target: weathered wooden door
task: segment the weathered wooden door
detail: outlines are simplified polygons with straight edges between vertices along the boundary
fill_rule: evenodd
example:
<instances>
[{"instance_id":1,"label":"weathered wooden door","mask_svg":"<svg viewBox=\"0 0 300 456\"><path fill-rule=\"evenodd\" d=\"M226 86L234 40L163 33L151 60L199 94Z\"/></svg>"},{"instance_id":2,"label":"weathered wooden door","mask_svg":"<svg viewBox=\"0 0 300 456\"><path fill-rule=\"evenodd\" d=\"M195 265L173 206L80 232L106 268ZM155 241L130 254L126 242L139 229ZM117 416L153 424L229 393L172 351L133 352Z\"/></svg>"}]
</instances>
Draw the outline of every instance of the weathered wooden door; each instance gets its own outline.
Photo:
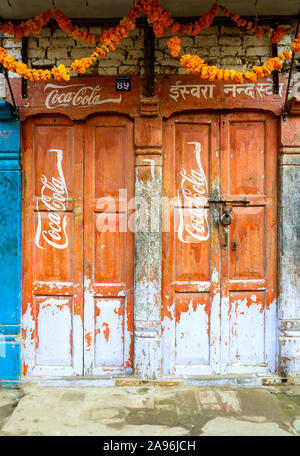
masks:
<instances>
[{"instance_id":1,"label":"weathered wooden door","mask_svg":"<svg viewBox=\"0 0 300 456\"><path fill-rule=\"evenodd\" d=\"M164 195L173 201L169 206L165 203L164 220L170 218L170 231L166 222L163 237L163 371L165 375L180 376L196 376L216 374L242 374L271 372L275 370L276 354L276 236L276 128L274 119L263 114L249 113L219 114L209 114L176 116L166 121L164 132L164 156L163 183Z\"/></svg>"},{"instance_id":2,"label":"weathered wooden door","mask_svg":"<svg viewBox=\"0 0 300 456\"><path fill-rule=\"evenodd\" d=\"M22 153L24 198L23 203L23 256L22 260L23 270L23 294L22 298L23 316L22 326L23 330L23 350L24 374L32 376L60 376L81 374L83 366L83 304L82 300L83 280L83 221L82 217L83 193L83 172L82 159L83 131L80 125L73 126L72 122L62 117L40 117L27 120L23 133L23 148Z\"/></svg>"},{"instance_id":3,"label":"weathered wooden door","mask_svg":"<svg viewBox=\"0 0 300 456\"><path fill-rule=\"evenodd\" d=\"M61 116L45 117L39 116L26 121L23 136L24 199L23 204L23 346L24 374L32 376L68 376L73 375L127 372L131 371L132 341L133 234L119 229L120 222L126 228L126 211L119 201L119 188L132 197L134 182L133 147L132 126L130 120L112 115L108 118L98 116L84 123L74 123ZM112 227L101 226L101 214L104 210L103 219L113 219ZM103 203L103 198L110 203L109 209Z\"/></svg>"},{"instance_id":4,"label":"weathered wooden door","mask_svg":"<svg viewBox=\"0 0 300 456\"><path fill-rule=\"evenodd\" d=\"M84 264L85 276L84 281L85 374L99 375L108 372L116 374L132 371L133 339L133 293L134 237L133 232L127 229L127 203L134 195L134 172L133 127L131 121L115 116L102 117L98 116L87 122L85 132L85 203L84 216L85 224L84 247Z\"/></svg>"}]
</instances>

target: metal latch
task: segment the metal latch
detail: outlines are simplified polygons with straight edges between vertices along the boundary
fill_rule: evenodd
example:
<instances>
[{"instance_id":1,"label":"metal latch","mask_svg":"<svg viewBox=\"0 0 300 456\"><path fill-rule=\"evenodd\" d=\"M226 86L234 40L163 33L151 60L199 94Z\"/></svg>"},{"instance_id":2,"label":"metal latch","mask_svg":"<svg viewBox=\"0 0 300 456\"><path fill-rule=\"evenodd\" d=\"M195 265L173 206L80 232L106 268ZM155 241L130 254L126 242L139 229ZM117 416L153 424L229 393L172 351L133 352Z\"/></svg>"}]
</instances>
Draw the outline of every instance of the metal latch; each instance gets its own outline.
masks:
<instances>
[{"instance_id":1,"label":"metal latch","mask_svg":"<svg viewBox=\"0 0 300 456\"><path fill-rule=\"evenodd\" d=\"M245 198L241 200L226 200L220 199L218 200L213 198L209 198L206 200L210 203L221 204L236 203L249 204L250 202L251 201L247 199L245 195Z\"/></svg>"},{"instance_id":2,"label":"metal latch","mask_svg":"<svg viewBox=\"0 0 300 456\"><path fill-rule=\"evenodd\" d=\"M227 248L228 246L228 239L229 237L228 228L227 226L231 224L233 219L231 214L230 213L232 210L232 206L224 206L223 208L222 215L220 219L220 221L224 227L224 239L223 248Z\"/></svg>"}]
</instances>

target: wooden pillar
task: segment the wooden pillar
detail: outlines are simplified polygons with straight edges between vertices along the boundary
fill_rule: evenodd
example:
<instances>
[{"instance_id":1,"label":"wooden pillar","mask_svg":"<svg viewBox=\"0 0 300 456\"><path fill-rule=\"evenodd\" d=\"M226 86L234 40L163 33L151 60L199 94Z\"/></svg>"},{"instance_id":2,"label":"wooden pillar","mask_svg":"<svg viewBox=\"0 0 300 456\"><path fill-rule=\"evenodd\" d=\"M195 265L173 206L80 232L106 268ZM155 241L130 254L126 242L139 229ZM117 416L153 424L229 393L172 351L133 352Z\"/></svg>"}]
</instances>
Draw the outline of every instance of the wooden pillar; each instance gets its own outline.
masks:
<instances>
[{"instance_id":1,"label":"wooden pillar","mask_svg":"<svg viewBox=\"0 0 300 456\"><path fill-rule=\"evenodd\" d=\"M300 202L299 198L300 190L300 116L287 117L281 124L281 140L279 174L279 373L285 377L296 377L300 375L300 227Z\"/></svg>"},{"instance_id":2,"label":"wooden pillar","mask_svg":"<svg viewBox=\"0 0 300 456\"><path fill-rule=\"evenodd\" d=\"M161 197L162 175L162 119L158 116L158 101L155 97L141 102L141 116L135 119L135 144L136 150L135 195L136 200L135 225L135 325L134 372L135 376L145 379L159 379L161 374L161 280L162 258L161 235Z\"/></svg>"},{"instance_id":3,"label":"wooden pillar","mask_svg":"<svg viewBox=\"0 0 300 456\"><path fill-rule=\"evenodd\" d=\"M144 27L144 75L142 81L142 88L143 96L148 98L154 96L154 76L155 54L155 39L153 29L153 27L149 26L147 20Z\"/></svg>"}]
</instances>

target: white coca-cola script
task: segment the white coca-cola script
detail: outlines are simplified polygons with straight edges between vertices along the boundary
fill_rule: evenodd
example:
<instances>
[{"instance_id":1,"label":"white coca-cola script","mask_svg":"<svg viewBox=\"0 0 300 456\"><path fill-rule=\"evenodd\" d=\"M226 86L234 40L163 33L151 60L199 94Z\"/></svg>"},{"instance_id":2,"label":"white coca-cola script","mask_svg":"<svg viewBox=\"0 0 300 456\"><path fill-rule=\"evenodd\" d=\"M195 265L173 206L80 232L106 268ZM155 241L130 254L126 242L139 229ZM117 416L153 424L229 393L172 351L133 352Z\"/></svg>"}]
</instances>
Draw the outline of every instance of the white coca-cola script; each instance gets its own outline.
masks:
<instances>
[{"instance_id":1,"label":"white coca-cola script","mask_svg":"<svg viewBox=\"0 0 300 456\"><path fill-rule=\"evenodd\" d=\"M208 212L204 207L207 202L208 192L207 180L201 162L201 146L200 142L191 142L187 143L195 145L193 152L195 156L197 169L191 169L187 171L185 168L181 168L180 172L181 178L182 176L180 187L178 190L179 206L180 220L179 222L178 237L181 242L186 243L199 242L207 240L209 237ZM182 204L180 204L180 200L182 197Z\"/></svg>"},{"instance_id":2,"label":"white coca-cola script","mask_svg":"<svg viewBox=\"0 0 300 456\"><path fill-rule=\"evenodd\" d=\"M68 197L68 193L62 168L63 150L52 149L47 152L56 154L56 161L58 176L49 179L43 174L41 178L42 185L41 194L41 200L48 210L48 215L47 226L45 230L42 230L41 214L39 210L38 202L37 201L38 220L38 224L35 239L35 245L41 249L47 249L41 245L43 239L46 244L57 249L65 249L68 245L68 237L66 231L67 222L66 215L61 214L62 211L66 211L66 200Z\"/></svg>"},{"instance_id":3,"label":"white coca-cola script","mask_svg":"<svg viewBox=\"0 0 300 456\"><path fill-rule=\"evenodd\" d=\"M64 86L51 84L47 84L44 89L44 91L47 95L45 101L45 106L49 109L53 109L59 107L85 107L99 105L106 103L121 103L122 99L122 93L116 98L101 98L101 91L102 87L98 85L94 87L91 87L83 84L65 85Z\"/></svg>"}]
</instances>

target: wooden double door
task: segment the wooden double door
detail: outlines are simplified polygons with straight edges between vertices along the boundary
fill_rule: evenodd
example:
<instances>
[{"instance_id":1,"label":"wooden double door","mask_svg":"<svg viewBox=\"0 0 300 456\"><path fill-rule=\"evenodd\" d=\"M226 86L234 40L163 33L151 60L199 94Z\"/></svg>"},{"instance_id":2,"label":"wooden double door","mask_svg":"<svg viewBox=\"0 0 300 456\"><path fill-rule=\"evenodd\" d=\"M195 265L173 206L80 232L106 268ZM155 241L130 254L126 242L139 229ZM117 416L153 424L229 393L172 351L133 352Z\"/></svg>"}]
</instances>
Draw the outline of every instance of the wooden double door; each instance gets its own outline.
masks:
<instances>
[{"instance_id":1,"label":"wooden double door","mask_svg":"<svg viewBox=\"0 0 300 456\"><path fill-rule=\"evenodd\" d=\"M119 374L132 372L133 338L133 283L134 233L126 229L126 200L134 196L134 155L132 122L120 116L96 116L84 122L73 122L62 116L39 116L26 120L23 131L23 251L23 291L22 296L23 318L23 374L30 376L62 376Z\"/></svg>"},{"instance_id":2,"label":"wooden double door","mask_svg":"<svg viewBox=\"0 0 300 456\"><path fill-rule=\"evenodd\" d=\"M276 120L271 116L258 113L239 113L224 114L178 115L165 122L163 154L163 194L171 203L164 205L163 261L162 356L164 375L189 377L219 374L263 374L276 371L277 339L276 335L277 257L277 163Z\"/></svg>"},{"instance_id":3,"label":"wooden double door","mask_svg":"<svg viewBox=\"0 0 300 456\"><path fill-rule=\"evenodd\" d=\"M162 342L161 346L162 372L164 376L197 377L222 374L265 374L276 370L277 342L276 332L277 306L276 262L277 258L277 161L276 120L266 114L237 112L228 114L187 114L174 116L164 122L163 159L163 205ZM124 117L116 115L95 116L83 122L72 122L64 116L34 116L26 121L23 130L23 246L22 250L23 280L22 290L24 375L36 377L96 376L131 374L133 370L134 333L133 291L134 283L134 215L128 212L128 203L134 195L134 152L133 123Z\"/></svg>"}]
</instances>

